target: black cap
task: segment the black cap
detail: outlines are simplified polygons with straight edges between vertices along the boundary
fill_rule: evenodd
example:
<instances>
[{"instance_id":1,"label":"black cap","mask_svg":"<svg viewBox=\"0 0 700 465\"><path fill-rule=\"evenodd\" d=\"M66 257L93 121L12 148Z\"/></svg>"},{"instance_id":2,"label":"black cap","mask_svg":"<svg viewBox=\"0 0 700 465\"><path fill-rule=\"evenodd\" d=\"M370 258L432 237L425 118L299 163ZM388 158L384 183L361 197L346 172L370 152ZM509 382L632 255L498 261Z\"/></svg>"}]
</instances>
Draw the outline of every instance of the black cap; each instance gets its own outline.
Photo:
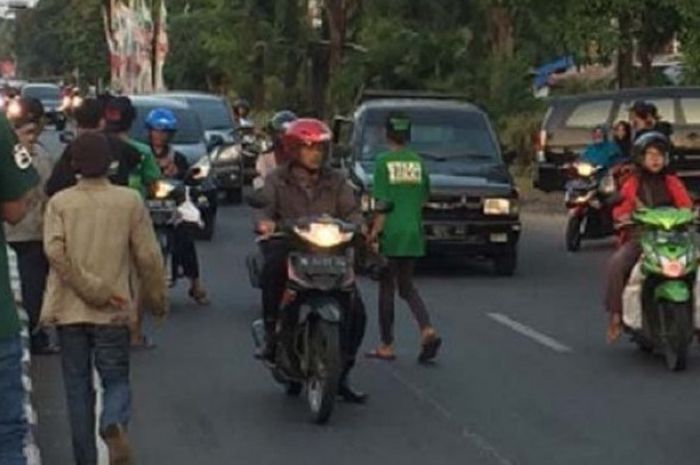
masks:
<instances>
[{"instance_id":1,"label":"black cap","mask_svg":"<svg viewBox=\"0 0 700 465\"><path fill-rule=\"evenodd\" d=\"M98 178L106 176L112 161L110 145L106 135L98 132L88 132L78 137L70 146L72 163L77 172L85 178Z\"/></svg>"}]
</instances>

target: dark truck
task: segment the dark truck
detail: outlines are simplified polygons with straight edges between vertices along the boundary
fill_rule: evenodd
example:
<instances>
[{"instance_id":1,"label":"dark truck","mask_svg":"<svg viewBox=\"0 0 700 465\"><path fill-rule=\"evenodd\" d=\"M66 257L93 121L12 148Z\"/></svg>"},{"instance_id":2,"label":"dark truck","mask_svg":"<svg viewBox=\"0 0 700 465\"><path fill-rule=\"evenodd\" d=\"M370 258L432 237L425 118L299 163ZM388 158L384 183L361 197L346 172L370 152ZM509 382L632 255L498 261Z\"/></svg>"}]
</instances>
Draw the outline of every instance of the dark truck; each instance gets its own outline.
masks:
<instances>
[{"instance_id":1,"label":"dark truck","mask_svg":"<svg viewBox=\"0 0 700 465\"><path fill-rule=\"evenodd\" d=\"M457 97L423 93L382 91L364 93L352 118L336 117L334 132L336 138L333 154L333 163L346 169L357 192L362 198L363 207L369 205L375 157L387 150L385 138L385 120L391 111L402 111L412 120L411 147L423 157L431 178L431 196L424 208L424 224L429 256L474 257L492 259L498 274L509 276L514 274L517 264L517 248L521 227L519 216L518 194L508 170L497 137L487 116L483 111Z\"/></svg>"},{"instance_id":2,"label":"dark truck","mask_svg":"<svg viewBox=\"0 0 700 465\"><path fill-rule=\"evenodd\" d=\"M629 110L635 101L642 100L656 105L663 120L671 124L673 129L672 141L674 148L670 166L677 171L691 191L696 195L700 194L700 87L664 87L656 88L626 89L617 91L551 98L540 132L534 136L535 152L537 156L537 172L534 182L535 187L546 192L563 190L566 179L561 168L565 163L575 160L591 141L591 129L598 125L605 125L611 128L616 122L629 119Z\"/></svg>"}]
</instances>

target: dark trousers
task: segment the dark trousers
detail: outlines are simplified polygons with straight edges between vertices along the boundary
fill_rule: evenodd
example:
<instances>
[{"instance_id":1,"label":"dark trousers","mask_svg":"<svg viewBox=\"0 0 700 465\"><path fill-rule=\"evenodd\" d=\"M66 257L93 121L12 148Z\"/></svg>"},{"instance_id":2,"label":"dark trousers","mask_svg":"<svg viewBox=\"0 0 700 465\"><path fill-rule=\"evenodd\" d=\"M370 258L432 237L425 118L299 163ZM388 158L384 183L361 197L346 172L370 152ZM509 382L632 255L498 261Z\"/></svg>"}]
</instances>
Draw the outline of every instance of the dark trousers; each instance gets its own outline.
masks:
<instances>
[{"instance_id":1,"label":"dark trousers","mask_svg":"<svg viewBox=\"0 0 700 465\"><path fill-rule=\"evenodd\" d=\"M382 343L386 345L393 345L394 337L393 331L395 316L395 303L394 299L397 286L399 295L408 305L421 330L431 327L430 318L424 302L413 283L415 264L415 258L388 258L386 268L382 274L380 281L379 304L379 321Z\"/></svg>"},{"instance_id":2,"label":"dark trousers","mask_svg":"<svg viewBox=\"0 0 700 465\"><path fill-rule=\"evenodd\" d=\"M195 229L198 226L187 223L182 223L174 227L172 238L172 277L174 282L180 275L190 279L197 279L201 276L195 242Z\"/></svg>"},{"instance_id":3,"label":"dark trousers","mask_svg":"<svg viewBox=\"0 0 700 465\"><path fill-rule=\"evenodd\" d=\"M73 448L76 465L97 465L97 453L95 433L96 414L95 409L95 393L93 381L93 365L99 374L103 390L103 411L100 420L100 431L104 432L108 427L114 425L127 426L130 418L131 396L129 380L130 362L129 356L130 344L129 328L122 326L68 325L59 328L59 335L62 348L62 367L68 406Z\"/></svg>"},{"instance_id":4,"label":"dark trousers","mask_svg":"<svg viewBox=\"0 0 700 465\"><path fill-rule=\"evenodd\" d=\"M261 280L263 307L263 318L265 322L265 327L268 337L274 333L274 329L279 315L281 302L287 282L287 258L289 251L288 243L282 240L272 240L261 243L261 248L264 258L264 263L261 275ZM339 302L344 308L344 317L341 323L341 348L347 364L351 366L354 362L365 335L367 319L365 306L358 289L354 289L349 295L343 292Z\"/></svg>"},{"instance_id":5,"label":"dark trousers","mask_svg":"<svg viewBox=\"0 0 700 465\"><path fill-rule=\"evenodd\" d=\"M30 327L32 349L40 349L48 345L48 338L45 332L38 327L49 268L48 260L44 252L42 241L27 241L25 242L13 242L9 244L16 254L18 270L21 283L21 292L23 305L28 314Z\"/></svg>"},{"instance_id":6,"label":"dark trousers","mask_svg":"<svg viewBox=\"0 0 700 465\"><path fill-rule=\"evenodd\" d=\"M27 465L27 457L24 450L25 440L30 428L25 411L25 399L27 394L22 379L22 343L19 334L12 337L0 339L0 465Z\"/></svg>"},{"instance_id":7,"label":"dark trousers","mask_svg":"<svg viewBox=\"0 0 700 465\"><path fill-rule=\"evenodd\" d=\"M621 315L623 310L623 293L633 269L640 257L642 252L641 247L636 240L630 240L622 245L611 257L608 264L606 279L605 306L608 312Z\"/></svg>"}]
</instances>

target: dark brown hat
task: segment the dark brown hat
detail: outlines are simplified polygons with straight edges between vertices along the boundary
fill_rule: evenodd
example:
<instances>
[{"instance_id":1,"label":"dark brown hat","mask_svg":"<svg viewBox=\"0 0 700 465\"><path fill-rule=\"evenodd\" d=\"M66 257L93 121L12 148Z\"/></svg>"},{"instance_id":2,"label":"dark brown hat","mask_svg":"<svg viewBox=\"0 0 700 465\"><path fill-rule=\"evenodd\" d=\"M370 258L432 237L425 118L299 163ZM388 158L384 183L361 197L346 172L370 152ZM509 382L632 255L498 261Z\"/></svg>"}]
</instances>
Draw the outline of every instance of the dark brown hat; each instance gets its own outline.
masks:
<instances>
[{"instance_id":1,"label":"dark brown hat","mask_svg":"<svg viewBox=\"0 0 700 465\"><path fill-rule=\"evenodd\" d=\"M78 137L71 145L71 156L74 167L79 174L87 178L99 178L107 175L112 160L108 138L104 134L97 132L89 132Z\"/></svg>"}]
</instances>

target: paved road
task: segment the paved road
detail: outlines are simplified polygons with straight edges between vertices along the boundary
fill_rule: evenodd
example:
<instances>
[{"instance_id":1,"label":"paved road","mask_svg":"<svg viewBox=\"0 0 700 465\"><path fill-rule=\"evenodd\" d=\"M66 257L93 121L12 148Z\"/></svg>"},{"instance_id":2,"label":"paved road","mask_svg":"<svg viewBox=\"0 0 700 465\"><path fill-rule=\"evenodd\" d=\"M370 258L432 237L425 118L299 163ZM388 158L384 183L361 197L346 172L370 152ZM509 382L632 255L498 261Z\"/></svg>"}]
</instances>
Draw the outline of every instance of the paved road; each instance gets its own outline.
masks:
<instances>
[{"instance_id":1,"label":"paved road","mask_svg":"<svg viewBox=\"0 0 700 465\"><path fill-rule=\"evenodd\" d=\"M248 463L266 465L332 463L336 465L441 464L623 465L697 464L700 444L694 441L700 431L700 358L694 349L689 372L669 374L658 360L641 355L627 342L608 348L603 341L603 317L600 310L602 271L610 245L588 245L578 255L565 254L562 243L563 218L526 214L520 272L513 279L495 278L484 264L454 264L446 268L425 270L417 281L445 338L444 352L437 365L426 368L415 364L417 333L407 311L398 312L397 328L399 360L393 364L363 361L356 370L355 382L373 396L368 407L340 405L329 426L319 427L307 423L303 402L286 398L252 357L249 324L257 315L257 294L248 287L243 261L251 246L247 208L241 207L223 208L215 241L200 246L205 276L214 304L204 310L191 305L182 287L173 291L171 319L156 332L157 350L133 355L133 381L135 397L134 421L131 430L140 465L174 465ZM58 358L41 358L35 361L36 401L40 417L39 437L45 463L52 465L70 464L70 446ZM362 282L364 295L373 317L377 291L374 283ZM372 317L365 348L377 342L376 318Z\"/></svg>"}]
</instances>

